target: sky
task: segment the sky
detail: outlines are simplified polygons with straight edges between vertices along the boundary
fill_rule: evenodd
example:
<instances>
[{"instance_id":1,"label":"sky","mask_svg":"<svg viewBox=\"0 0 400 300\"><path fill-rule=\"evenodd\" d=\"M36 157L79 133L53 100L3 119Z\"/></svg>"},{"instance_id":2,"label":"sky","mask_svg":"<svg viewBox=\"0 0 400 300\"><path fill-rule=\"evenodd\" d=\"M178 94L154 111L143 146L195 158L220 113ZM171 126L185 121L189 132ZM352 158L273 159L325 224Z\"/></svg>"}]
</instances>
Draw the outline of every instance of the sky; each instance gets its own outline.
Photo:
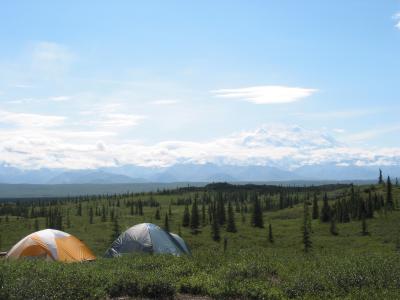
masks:
<instances>
[{"instance_id":1,"label":"sky","mask_svg":"<svg viewBox=\"0 0 400 300\"><path fill-rule=\"evenodd\" d=\"M201 162L216 161L265 164L277 160L284 153L285 157L301 156L298 161L319 162L352 152L344 161L361 156L367 158L361 163L390 164L399 163L400 151L399 91L400 81L400 1L345 0L333 1L182 1L40 1L2 1L0 13L0 162L22 168L89 168L127 164L160 166L189 161ZM308 139L323 140L322 144L311 152ZM282 142L295 140L300 127L303 140L283 147ZM245 138L256 139L256 145L247 143ZM324 137L335 141L326 147ZM273 136L279 139L273 146L269 139Z\"/></svg>"}]
</instances>

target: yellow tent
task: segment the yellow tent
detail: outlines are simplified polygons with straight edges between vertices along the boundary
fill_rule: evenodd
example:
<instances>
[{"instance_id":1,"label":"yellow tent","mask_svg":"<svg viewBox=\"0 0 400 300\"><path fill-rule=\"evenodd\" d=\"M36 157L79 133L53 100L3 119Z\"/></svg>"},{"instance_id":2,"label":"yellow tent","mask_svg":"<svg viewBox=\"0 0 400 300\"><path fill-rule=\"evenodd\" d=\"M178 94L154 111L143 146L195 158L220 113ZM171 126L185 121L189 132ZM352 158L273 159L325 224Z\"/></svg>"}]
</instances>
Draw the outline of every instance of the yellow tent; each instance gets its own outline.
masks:
<instances>
[{"instance_id":1,"label":"yellow tent","mask_svg":"<svg viewBox=\"0 0 400 300\"><path fill-rule=\"evenodd\" d=\"M20 241L7 253L6 258L15 259L26 257L29 258L42 258L48 260L53 260L67 262L74 262L94 260L95 257L89 248L85 244L75 237L67 233L61 231L50 229L45 229L31 234L27 236Z\"/></svg>"}]
</instances>

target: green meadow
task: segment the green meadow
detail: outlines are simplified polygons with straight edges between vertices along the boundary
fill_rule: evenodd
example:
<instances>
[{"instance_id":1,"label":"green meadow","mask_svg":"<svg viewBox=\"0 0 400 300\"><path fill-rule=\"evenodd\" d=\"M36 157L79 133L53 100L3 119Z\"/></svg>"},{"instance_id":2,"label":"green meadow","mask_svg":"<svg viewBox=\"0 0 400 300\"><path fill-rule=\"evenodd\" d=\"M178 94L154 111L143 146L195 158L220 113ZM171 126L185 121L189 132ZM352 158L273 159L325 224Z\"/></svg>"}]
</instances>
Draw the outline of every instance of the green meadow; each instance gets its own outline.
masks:
<instances>
[{"instance_id":1,"label":"green meadow","mask_svg":"<svg viewBox=\"0 0 400 300\"><path fill-rule=\"evenodd\" d=\"M76 198L46 200L4 201L0 204L0 251L7 251L22 238L36 230L48 227L59 228L80 238L99 258L93 262L68 264L35 260L8 261L0 258L0 299L97 299L122 298L238 299L400 299L400 211L398 207L400 189L397 185L392 188L392 206L388 206L387 185L360 186L336 185L297 188L260 186L237 187L222 184L196 188L149 193L91 196ZM166 214L170 231L180 234L192 250L193 257L182 256L133 254L114 259L101 258L116 234L138 223L149 222L165 227ZM338 203L346 200L352 207L354 215L346 222L340 222ZM185 206L193 219L193 205L197 206L198 224L183 225ZM263 226L254 226L256 200L260 204ZM331 210L331 221L322 222L324 198ZM232 208L236 232L227 232L230 204ZM373 197L380 204L372 209L373 216L366 217L361 207L367 211ZM222 203L223 222L216 222L218 203ZM314 205L318 204L318 217L313 216ZM139 200L142 205L142 215L138 206ZM305 238L309 246L305 250Z\"/></svg>"}]
</instances>

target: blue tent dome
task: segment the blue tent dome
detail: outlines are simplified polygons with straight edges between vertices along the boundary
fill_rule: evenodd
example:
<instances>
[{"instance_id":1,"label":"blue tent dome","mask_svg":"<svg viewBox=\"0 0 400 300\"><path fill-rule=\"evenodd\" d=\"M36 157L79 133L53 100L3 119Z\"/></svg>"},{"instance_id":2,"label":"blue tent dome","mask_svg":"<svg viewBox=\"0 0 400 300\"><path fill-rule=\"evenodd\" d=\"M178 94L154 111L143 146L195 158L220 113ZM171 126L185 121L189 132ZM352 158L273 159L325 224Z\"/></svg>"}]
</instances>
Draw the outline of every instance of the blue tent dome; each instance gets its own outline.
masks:
<instances>
[{"instance_id":1,"label":"blue tent dome","mask_svg":"<svg viewBox=\"0 0 400 300\"><path fill-rule=\"evenodd\" d=\"M147 223L143 223L134 226L128 229L124 232L114 241L109 249L105 252L105 257L117 257L125 254L138 252L149 253L163 253L177 255L187 254L191 255L190 250L182 238L175 234L167 232L155 224Z\"/></svg>"}]
</instances>

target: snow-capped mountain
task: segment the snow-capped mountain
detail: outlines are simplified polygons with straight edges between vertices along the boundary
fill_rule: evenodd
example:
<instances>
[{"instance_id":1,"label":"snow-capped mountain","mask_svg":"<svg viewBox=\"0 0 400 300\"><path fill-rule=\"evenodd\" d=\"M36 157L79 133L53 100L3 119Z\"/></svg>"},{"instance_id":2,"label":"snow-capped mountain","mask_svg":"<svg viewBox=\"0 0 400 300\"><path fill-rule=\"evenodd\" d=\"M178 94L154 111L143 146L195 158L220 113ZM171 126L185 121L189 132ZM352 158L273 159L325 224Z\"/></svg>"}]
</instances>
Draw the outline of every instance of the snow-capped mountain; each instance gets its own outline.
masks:
<instances>
[{"instance_id":1,"label":"snow-capped mountain","mask_svg":"<svg viewBox=\"0 0 400 300\"><path fill-rule=\"evenodd\" d=\"M253 131L246 131L238 134L232 135L231 139L238 144L248 148L271 147L287 147L313 149L329 148L343 146L343 144L339 142L331 136L325 133L305 129L299 126L281 126L277 125L271 126L264 125Z\"/></svg>"},{"instance_id":2,"label":"snow-capped mountain","mask_svg":"<svg viewBox=\"0 0 400 300\"><path fill-rule=\"evenodd\" d=\"M378 168L387 169L387 174L400 177L400 148L382 149L368 149L349 146L339 141L327 132L310 130L297 126L275 125L265 125L254 130L239 132L227 137L205 142L167 141L151 145L141 144L137 142L120 145L109 144L98 147L80 145L78 150L72 145L57 146L54 150L51 143L35 143L33 147L26 139L21 152L17 144L0 147L0 152L8 154L3 156L4 161L0 168L0 182L7 183L92 183L145 182L208 181L260 181L283 180L312 180L375 179ZM40 149L43 144L46 149ZM49 155L44 158L43 153ZM54 160L58 164L51 164Z\"/></svg>"}]
</instances>

